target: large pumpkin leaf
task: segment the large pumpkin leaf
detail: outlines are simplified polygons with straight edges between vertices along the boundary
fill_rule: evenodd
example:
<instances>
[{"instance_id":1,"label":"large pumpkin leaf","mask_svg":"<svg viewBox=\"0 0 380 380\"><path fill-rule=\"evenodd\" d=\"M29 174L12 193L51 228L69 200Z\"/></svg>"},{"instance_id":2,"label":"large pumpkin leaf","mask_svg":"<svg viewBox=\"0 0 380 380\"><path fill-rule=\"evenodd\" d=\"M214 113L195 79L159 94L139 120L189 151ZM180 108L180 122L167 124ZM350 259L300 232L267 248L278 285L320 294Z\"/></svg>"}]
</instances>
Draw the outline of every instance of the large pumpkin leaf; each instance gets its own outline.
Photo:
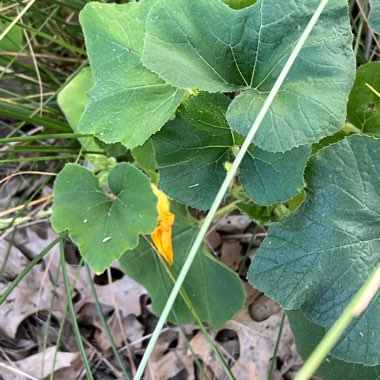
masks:
<instances>
[{"instance_id":1,"label":"large pumpkin leaf","mask_svg":"<svg viewBox=\"0 0 380 380\"><path fill-rule=\"evenodd\" d=\"M211 205L214 198L226 175L224 164L229 158L229 150L235 143L233 135L225 120L225 112L229 103L228 98L221 94L208 95L204 93L190 98L187 103L186 108L182 108L176 119L166 124L160 132L153 136L152 140L156 151L156 158L160 175L159 186L166 194L183 203L199 209L208 209Z\"/></svg>"},{"instance_id":2,"label":"large pumpkin leaf","mask_svg":"<svg viewBox=\"0 0 380 380\"><path fill-rule=\"evenodd\" d=\"M326 328L331 326L380 261L380 140L363 136L352 136L319 151L312 159L307 178L307 199L293 215L270 227L267 237L257 254L249 270L248 278L253 285L278 301L287 309L301 308L310 320ZM338 345L332 352L333 357L346 361L358 362L367 365L380 365L380 335L373 332L380 331L380 292L373 300L366 311L352 323Z\"/></svg>"},{"instance_id":3,"label":"large pumpkin leaf","mask_svg":"<svg viewBox=\"0 0 380 380\"><path fill-rule=\"evenodd\" d=\"M131 3L122 5L94 3L88 4L80 14L80 20L84 33L89 58L94 77L95 85L89 94L89 100L84 114L79 125L79 130L83 133L91 133L106 143L120 142L127 147L132 148L142 144L170 118L181 101L183 95L183 91L166 84L163 80L142 65L140 58L143 46L143 41L145 30L145 20L153 0L143 0L138 3Z\"/></svg>"},{"instance_id":4,"label":"large pumpkin leaf","mask_svg":"<svg viewBox=\"0 0 380 380\"><path fill-rule=\"evenodd\" d=\"M228 161L233 147L238 147L242 141L241 136L235 136L228 125L225 116L230 100L223 94L209 94L202 92L197 96L192 96L180 109L176 119L166 124L161 131L152 137L156 153L156 158L160 174L159 187L170 196L186 204L199 209L209 209L226 175L224 164ZM252 145L241 166L240 179L247 194L258 204L268 205L287 200L294 196L303 186L303 173L310 150L310 147L300 147L284 153L276 153L264 151Z\"/></svg>"},{"instance_id":5,"label":"large pumpkin leaf","mask_svg":"<svg viewBox=\"0 0 380 380\"><path fill-rule=\"evenodd\" d=\"M264 206L268 206L273 204L287 201L298 193L305 186L303 176L307 160L311 152L311 146L301 146L288 151L284 153L279 152L275 153L265 151L255 146L251 145L241 165L239 177L244 189L245 193L258 204Z\"/></svg>"},{"instance_id":6,"label":"large pumpkin leaf","mask_svg":"<svg viewBox=\"0 0 380 380\"><path fill-rule=\"evenodd\" d=\"M371 9L368 20L369 25L374 32L378 34L380 34L380 2L377 0L371 0L370 3Z\"/></svg>"},{"instance_id":7,"label":"large pumpkin leaf","mask_svg":"<svg viewBox=\"0 0 380 380\"><path fill-rule=\"evenodd\" d=\"M229 6L234 9L240 9L245 8L252 5L257 1L255 0L222 0L223 2Z\"/></svg>"},{"instance_id":8,"label":"large pumpkin leaf","mask_svg":"<svg viewBox=\"0 0 380 380\"><path fill-rule=\"evenodd\" d=\"M319 368L316 373L324 379L364 380L372 380L380 378L380 366L369 367L354 363L345 362L337 359L329 355ZM324 328L313 323L306 318L302 311L298 310L288 311L287 313L296 342L297 346L297 350L305 360L311 354L317 345L324 336L326 332Z\"/></svg>"},{"instance_id":9,"label":"large pumpkin leaf","mask_svg":"<svg viewBox=\"0 0 380 380\"><path fill-rule=\"evenodd\" d=\"M178 1L156 0L148 17L143 58L143 63L171 84L181 88L197 87L202 90L213 92L241 91L240 96L236 97L230 106L227 117L231 127L240 133L246 135L287 59L318 4L318 0L298 0L279 4L277 0L258 0L254 6L237 11L228 7L219 0ZM261 148L270 151L285 151L297 146L310 144L340 129L345 120L347 98L354 79L355 61L351 46L352 38L346 1L331 0L306 43L256 135L253 142Z\"/></svg>"},{"instance_id":10,"label":"large pumpkin leaf","mask_svg":"<svg viewBox=\"0 0 380 380\"><path fill-rule=\"evenodd\" d=\"M57 102L65 115L70 125L74 132L78 132L78 128L79 122L84 112L88 98L87 94L93 86L93 80L91 70L90 68L84 68L68 83L58 95ZM86 150L91 151L103 151L91 136L86 138L81 138L80 141Z\"/></svg>"},{"instance_id":11,"label":"large pumpkin leaf","mask_svg":"<svg viewBox=\"0 0 380 380\"><path fill-rule=\"evenodd\" d=\"M110 193L103 191L99 184L98 180L91 172L76 164L67 164L57 177L54 186L54 197L52 221L52 225L57 232L68 230L73 241L77 244L81 254L95 272L101 273L127 250L136 247L138 243L138 235L149 233L154 229L157 221L156 198L151 189L149 179L139 170L127 163L116 165L110 172L108 180Z\"/></svg>"},{"instance_id":12,"label":"large pumpkin leaf","mask_svg":"<svg viewBox=\"0 0 380 380\"><path fill-rule=\"evenodd\" d=\"M186 278L183 288L188 296L195 311L201 320L209 323L215 329L219 328L223 323L231 318L244 304L245 295L241 280L238 275L230 270L205 251L205 247L201 248L196 257ZM146 240L141 239L138 247L122 256L120 262L123 269L129 276L147 288L152 300L153 311L158 315L162 312L173 285L173 281L168 274L157 254ZM168 267L174 277L177 277L183 265L189 250L198 231L198 228L176 221L173 228L174 265ZM195 318L182 298L178 296L173 308L176 315L172 312L169 316L169 321L176 323L189 323L194 322Z\"/></svg>"},{"instance_id":13,"label":"large pumpkin leaf","mask_svg":"<svg viewBox=\"0 0 380 380\"><path fill-rule=\"evenodd\" d=\"M380 62L370 62L360 67L357 71L355 82L350 95L347 108L347 117L354 125L365 133L380 137L380 97L372 90L380 91ZM366 85L369 85L373 88L371 89Z\"/></svg>"}]
</instances>

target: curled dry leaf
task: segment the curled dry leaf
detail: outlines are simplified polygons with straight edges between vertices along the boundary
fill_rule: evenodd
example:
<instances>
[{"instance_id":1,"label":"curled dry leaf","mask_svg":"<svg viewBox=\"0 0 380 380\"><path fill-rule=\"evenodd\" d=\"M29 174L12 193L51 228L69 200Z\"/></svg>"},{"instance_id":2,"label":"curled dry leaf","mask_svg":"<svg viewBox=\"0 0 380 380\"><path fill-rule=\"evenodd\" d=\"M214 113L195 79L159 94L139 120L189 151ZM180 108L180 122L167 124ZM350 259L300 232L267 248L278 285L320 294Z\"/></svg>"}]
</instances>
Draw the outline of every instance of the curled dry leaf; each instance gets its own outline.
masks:
<instances>
[{"instance_id":1,"label":"curled dry leaf","mask_svg":"<svg viewBox=\"0 0 380 380\"><path fill-rule=\"evenodd\" d=\"M235 240L231 240L223 243L221 248L221 252L220 259L225 265L234 270L237 270L241 261L243 257L242 252L242 247L239 241Z\"/></svg>"},{"instance_id":2,"label":"curled dry leaf","mask_svg":"<svg viewBox=\"0 0 380 380\"><path fill-rule=\"evenodd\" d=\"M195 380L193 360L192 356L188 354L188 344L183 333L184 332L186 336L191 336L194 330L198 327L194 325L184 325L181 327L174 327L167 330L162 333L156 345L149 361L145 376L145 380L166 380L172 378L180 379Z\"/></svg>"},{"instance_id":3,"label":"curled dry leaf","mask_svg":"<svg viewBox=\"0 0 380 380\"><path fill-rule=\"evenodd\" d=\"M15 338L20 323L29 316L40 311L52 309L52 313L56 318L60 319L66 307L66 297L63 285L53 283L55 278L59 264L59 247L54 247L44 261L34 267L12 292L0 307L0 330L11 338ZM2 293L7 289L11 282L25 267L28 263L30 259L39 254L49 243L55 239L57 235L49 228L46 229L43 236L31 228L27 228L16 232L13 236L13 246L8 242L4 240L0 242L1 253L9 251L9 255L2 255L0 261L1 267L4 271L4 281L0 283L0 293ZM52 308L52 298L54 295L54 302ZM46 264L49 262L53 264Z\"/></svg>"},{"instance_id":4,"label":"curled dry leaf","mask_svg":"<svg viewBox=\"0 0 380 380\"><path fill-rule=\"evenodd\" d=\"M108 306L113 308L117 307L121 314L125 317L131 314L138 316L141 314L140 296L147 294L145 288L127 276L124 276L110 284L102 285L95 284L96 292L100 303L104 306ZM88 279L85 268L82 268L77 284L76 288L82 298L80 300L75 307L80 308L87 303L95 303L91 289L88 284ZM115 298L115 302L113 301L112 292L114 293Z\"/></svg>"},{"instance_id":5,"label":"curled dry leaf","mask_svg":"<svg viewBox=\"0 0 380 380\"><path fill-rule=\"evenodd\" d=\"M53 315L60 319L65 308L65 302L61 302L65 297L63 288L56 288L51 281L49 277L45 278L45 281L42 285L41 279L44 275L44 270L39 266L35 266L33 269L13 291L8 297L6 301L0 306L0 330L11 338L15 338L18 327L23 320L27 317L42 310L49 310L51 307L53 293L55 292L56 301L53 306L52 311ZM0 293L3 293L10 283L0 283Z\"/></svg>"},{"instance_id":6,"label":"curled dry leaf","mask_svg":"<svg viewBox=\"0 0 380 380\"><path fill-rule=\"evenodd\" d=\"M257 322L252 319L246 307L231 320L224 324L219 331L226 335L228 333L235 342L226 340L225 342L217 344L220 350L228 362L235 377L240 380L261 380L267 378L270 366L282 317L282 313L277 313L272 315L262 322ZM220 361L210 347L205 337L199 332L191 341L191 345L194 351L212 371L214 378L221 380L228 379L221 365ZM284 327L277 356L280 358L280 362L283 363L280 369L276 369L275 378L281 378L281 375L298 362L297 356L291 349L293 339L289 325L286 323Z\"/></svg>"},{"instance_id":7,"label":"curled dry leaf","mask_svg":"<svg viewBox=\"0 0 380 380\"><path fill-rule=\"evenodd\" d=\"M54 346L46 349L46 351L28 357L22 360L15 362L11 365L7 363L2 363L1 370L1 378L4 380L24 380L27 378L20 373L24 373L32 377L39 379L43 379L50 375L54 367L54 373L62 369L75 366L80 362L81 358L79 352L70 353L66 352L58 352L55 359L55 354L58 347ZM71 379L76 378L77 374L73 371ZM15 368L20 371L18 375L12 368Z\"/></svg>"},{"instance_id":8,"label":"curled dry leaf","mask_svg":"<svg viewBox=\"0 0 380 380\"><path fill-rule=\"evenodd\" d=\"M229 215L219 221L216 228L217 231L229 233L241 233L252 223L250 219L245 215Z\"/></svg>"}]
</instances>

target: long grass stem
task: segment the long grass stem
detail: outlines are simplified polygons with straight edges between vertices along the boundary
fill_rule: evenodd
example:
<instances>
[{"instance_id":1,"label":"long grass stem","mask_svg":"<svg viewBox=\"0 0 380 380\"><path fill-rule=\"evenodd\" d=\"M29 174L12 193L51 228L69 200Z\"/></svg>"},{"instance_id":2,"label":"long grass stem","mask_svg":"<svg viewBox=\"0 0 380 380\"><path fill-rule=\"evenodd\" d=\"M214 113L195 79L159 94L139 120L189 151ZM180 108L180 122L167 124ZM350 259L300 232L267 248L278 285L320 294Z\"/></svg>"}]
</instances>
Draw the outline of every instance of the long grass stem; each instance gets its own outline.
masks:
<instances>
[{"instance_id":1,"label":"long grass stem","mask_svg":"<svg viewBox=\"0 0 380 380\"><path fill-rule=\"evenodd\" d=\"M194 242L170 295L165 305L150 341L147 347L134 379L139 380L142 378L146 366L158 339L162 329L185 280L187 274L208 230L221 203L230 185L236 174L242 160L267 113L273 101L300 52L302 48L328 2L328 0L322 0L315 11L308 24L294 48L261 109L248 134L245 139L243 144L232 165L216 196L208 214L204 221Z\"/></svg>"}]
</instances>

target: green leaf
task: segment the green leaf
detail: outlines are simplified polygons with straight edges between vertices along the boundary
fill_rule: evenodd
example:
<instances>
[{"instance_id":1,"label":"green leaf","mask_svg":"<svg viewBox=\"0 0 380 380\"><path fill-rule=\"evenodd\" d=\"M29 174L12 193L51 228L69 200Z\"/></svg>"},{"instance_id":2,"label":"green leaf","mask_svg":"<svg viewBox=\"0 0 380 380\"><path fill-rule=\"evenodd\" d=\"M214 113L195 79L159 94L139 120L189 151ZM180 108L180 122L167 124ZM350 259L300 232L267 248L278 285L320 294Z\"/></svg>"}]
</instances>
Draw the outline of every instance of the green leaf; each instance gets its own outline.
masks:
<instances>
[{"instance_id":1,"label":"green leaf","mask_svg":"<svg viewBox=\"0 0 380 380\"><path fill-rule=\"evenodd\" d=\"M276 153L264 151L257 147L251 146L242 162L240 169L239 178L243 186L245 193L258 204L264 206L268 206L273 204L287 201L296 195L305 186L303 176L307 160L311 152L311 146L302 146L283 153Z\"/></svg>"},{"instance_id":2,"label":"green leaf","mask_svg":"<svg viewBox=\"0 0 380 380\"><path fill-rule=\"evenodd\" d=\"M374 32L378 34L380 34L380 4L378 0L370 0L371 10L369 15L368 20L369 25Z\"/></svg>"},{"instance_id":3,"label":"green leaf","mask_svg":"<svg viewBox=\"0 0 380 380\"><path fill-rule=\"evenodd\" d=\"M364 380L372 380L380 378L380 366L370 367L358 364L345 362L337 359L331 356L328 356L317 371L317 374L324 379ZM325 334L325 330L324 328L313 323L306 318L302 311L297 310L287 312L291 327L296 340L297 350L305 360L309 356Z\"/></svg>"},{"instance_id":4,"label":"green leaf","mask_svg":"<svg viewBox=\"0 0 380 380\"><path fill-rule=\"evenodd\" d=\"M152 142L150 138L142 145L134 148L131 152L133 156L139 167L145 171L152 179L155 184L158 180L158 176L156 172L157 163L155 157L155 150Z\"/></svg>"},{"instance_id":5,"label":"green leaf","mask_svg":"<svg viewBox=\"0 0 380 380\"><path fill-rule=\"evenodd\" d=\"M8 32L4 37L4 38L0 40L0 50L11 51L17 51L17 52L22 49L23 39L22 29L19 26L15 25ZM9 22L0 21L0 33L1 33L9 26ZM3 58L5 57L0 57Z\"/></svg>"},{"instance_id":6,"label":"green leaf","mask_svg":"<svg viewBox=\"0 0 380 380\"><path fill-rule=\"evenodd\" d=\"M279 5L277 0L258 0L254 6L237 11L228 7L219 0L178 1L156 0L148 17L143 58L143 63L171 84L181 88L197 88L211 92L223 92L242 91L231 104L227 116L230 126L241 134L246 135L292 50L319 3L319 0L297 0ZM352 36L346 0L331 0L306 43L254 139L255 144L265 150L283 152L297 146L315 143L323 137L338 131L345 121L347 98L354 79L355 61L351 46Z\"/></svg>"},{"instance_id":7,"label":"green leaf","mask_svg":"<svg viewBox=\"0 0 380 380\"><path fill-rule=\"evenodd\" d=\"M269 228L268 234L249 270L248 278L253 285L278 301L287 309L301 309L311 321L327 328L331 326L380 261L380 176L380 140L356 135L322 149L312 158L306 181L308 185L306 200L294 214ZM380 331L380 292L373 300L366 311L352 323L338 345L332 352L332 356L345 361L358 362L365 365L380 365L380 335L373 332Z\"/></svg>"},{"instance_id":8,"label":"green leaf","mask_svg":"<svg viewBox=\"0 0 380 380\"><path fill-rule=\"evenodd\" d=\"M229 159L229 150L234 144L234 137L225 120L225 112L230 100L222 94L210 94L202 93L198 96L192 96L188 101L185 108L181 109L176 119L167 123L161 131L153 136L152 140L156 151L156 158L160 175L159 186L167 195L183 203L199 209L208 209L220 187L226 175L224 164Z\"/></svg>"},{"instance_id":9,"label":"green leaf","mask_svg":"<svg viewBox=\"0 0 380 380\"><path fill-rule=\"evenodd\" d=\"M57 102L74 132L78 132L78 124L84 112L88 98L87 94L93 85L91 69L89 67L81 70L62 90L58 95ZM102 150L92 137L78 139L87 151L101 152Z\"/></svg>"},{"instance_id":10,"label":"green leaf","mask_svg":"<svg viewBox=\"0 0 380 380\"><path fill-rule=\"evenodd\" d=\"M273 222L277 218L273 214L273 207L266 207L260 206L252 202L248 201L244 201L237 203L237 206L241 212L242 212L246 215L252 220L256 223L260 225L267 225Z\"/></svg>"},{"instance_id":11,"label":"green leaf","mask_svg":"<svg viewBox=\"0 0 380 380\"><path fill-rule=\"evenodd\" d=\"M152 232L157 222L156 198L151 189L149 179L140 171L129 164L123 163L114 167L109 174L108 182L110 193L104 192L100 186L97 178L89 171L78 165L72 164L67 164L57 177L54 186L54 197L52 221L52 225L57 232L68 230L72 239L77 245L82 256L97 273L101 273L107 268L127 250L135 248L138 243L138 235Z\"/></svg>"},{"instance_id":12,"label":"green leaf","mask_svg":"<svg viewBox=\"0 0 380 380\"><path fill-rule=\"evenodd\" d=\"M380 92L380 62L371 62L362 66L357 70L356 79L349 98L347 109L347 118L359 129L365 133L380 137L380 97L366 85L369 84L375 91Z\"/></svg>"},{"instance_id":13,"label":"green leaf","mask_svg":"<svg viewBox=\"0 0 380 380\"><path fill-rule=\"evenodd\" d=\"M159 187L171 197L183 203L199 209L209 209L226 175L224 164L228 161L233 147L241 144L241 139L235 137L228 125L225 116L230 100L224 95L201 92L198 96L192 96L180 110L176 119L166 124L160 132L152 137L156 152L156 158L160 174ZM268 205L287 200L296 195L303 186L303 173L310 150L310 147L300 147L285 153L266 152L252 145L246 157L242 163L239 177L244 187L244 191L257 203L263 205Z\"/></svg>"},{"instance_id":14,"label":"green leaf","mask_svg":"<svg viewBox=\"0 0 380 380\"><path fill-rule=\"evenodd\" d=\"M252 5L257 1L255 0L222 0L225 4L229 5L231 8L236 9L242 9Z\"/></svg>"},{"instance_id":15,"label":"green leaf","mask_svg":"<svg viewBox=\"0 0 380 380\"><path fill-rule=\"evenodd\" d=\"M230 270L205 251L205 246L196 257L187 276L183 287L200 319L204 322L208 322L216 330L244 306L245 295L241 280L238 275ZM169 277L165 268L155 252L147 241L141 238L139 246L131 252L127 252L120 260L121 265L126 274L147 288L152 300L153 310L158 316L162 311L173 285L173 281ZM176 220L173 231L174 266L167 266L172 274L176 279L182 267L188 252L198 231L195 227L180 222ZM175 318L173 311L169 316L169 321L175 323L191 323L196 320L183 300L180 295L176 300L173 309L179 320Z\"/></svg>"},{"instance_id":16,"label":"green leaf","mask_svg":"<svg viewBox=\"0 0 380 380\"><path fill-rule=\"evenodd\" d=\"M3 39L0 40L0 50L4 51L8 51L17 52L17 53L23 49L23 34L22 30L19 26L15 25L8 32ZM14 60L14 56L5 54L7 53L3 53L0 57L0 65L7 67L10 62ZM4 31L10 24L7 22L0 21L0 33Z\"/></svg>"},{"instance_id":17,"label":"green leaf","mask_svg":"<svg viewBox=\"0 0 380 380\"><path fill-rule=\"evenodd\" d=\"M143 46L143 40L145 32L145 21L153 0L143 0L138 3L132 3L121 5L111 4L89 3L80 14L80 21L84 32L90 64L93 72L95 85L89 94L89 100L84 114L79 125L80 132L93 134L101 140L108 143L120 142L129 149L142 144L170 118L180 103L184 92L167 84L155 74L143 66L140 59Z\"/></svg>"}]
</instances>

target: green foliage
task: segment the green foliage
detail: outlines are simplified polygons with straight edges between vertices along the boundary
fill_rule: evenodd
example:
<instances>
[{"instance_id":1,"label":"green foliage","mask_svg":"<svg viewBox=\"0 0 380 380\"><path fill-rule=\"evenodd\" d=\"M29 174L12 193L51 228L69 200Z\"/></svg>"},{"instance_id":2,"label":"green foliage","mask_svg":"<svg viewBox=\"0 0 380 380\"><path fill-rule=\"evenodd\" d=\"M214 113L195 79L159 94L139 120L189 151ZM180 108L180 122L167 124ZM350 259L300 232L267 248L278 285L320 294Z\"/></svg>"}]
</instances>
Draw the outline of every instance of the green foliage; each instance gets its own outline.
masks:
<instances>
[{"instance_id":1,"label":"green foliage","mask_svg":"<svg viewBox=\"0 0 380 380\"><path fill-rule=\"evenodd\" d=\"M151 177L154 182L157 182L158 178L156 171L157 166L155 156L155 150L151 139L148 139L143 145L135 147L131 152L137 164L141 168Z\"/></svg>"},{"instance_id":2,"label":"green foliage","mask_svg":"<svg viewBox=\"0 0 380 380\"><path fill-rule=\"evenodd\" d=\"M148 178L140 171L127 163L116 165L110 172L108 180L109 192L103 190L100 186L97 178L89 171L75 164L67 164L57 177L54 186L54 198L52 224L57 233L68 230L72 239L78 246L81 254L97 274L102 272L107 268L127 250L132 249L138 245L138 235L152 232L157 222L156 198L151 189Z\"/></svg>"},{"instance_id":3,"label":"green foliage","mask_svg":"<svg viewBox=\"0 0 380 380\"><path fill-rule=\"evenodd\" d=\"M252 5L257 1L255 0L222 0L223 2L229 6L234 9L241 9Z\"/></svg>"},{"instance_id":4,"label":"green foliage","mask_svg":"<svg viewBox=\"0 0 380 380\"><path fill-rule=\"evenodd\" d=\"M278 301L288 310L300 308L311 321L327 328L331 326L380 260L379 219L380 210L379 204L380 141L369 137L352 136L319 151L312 159L306 180L308 184L306 200L295 214L270 227L267 238L259 250L251 266L248 277L253 285ZM335 357L345 361L358 362L369 365L378 365L380 361L378 350L380 343L380 336L372 332L380 330L380 293L370 304L366 312L354 321L332 353Z\"/></svg>"},{"instance_id":5,"label":"green foliage","mask_svg":"<svg viewBox=\"0 0 380 380\"><path fill-rule=\"evenodd\" d=\"M359 364L346 362L337 359L330 355L325 360L318 370L317 374L326 380L330 379L361 380L372 380L380 378L380 366L369 367ZM310 355L319 342L324 336L326 332L324 328L309 321L301 310L287 311L292 330L295 336L297 346L297 350L305 360Z\"/></svg>"},{"instance_id":6,"label":"green foliage","mask_svg":"<svg viewBox=\"0 0 380 380\"><path fill-rule=\"evenodd\" d=\"M89 94L89 99L86 109L79 125L79 132L84 133L90 133L107 143L120 142L127 147L132 148L142 144L170 118L181 101L184 92L167 84L160 78L142 65L141 56L143 48L145 28L145 21L150 8L151 0L144 0L137 3L130 3L122 5L103 4L94 2L87 5L80 15L80 21L84 32L89 59L93 73L95 85Z\"/></svg>"},{"instance_id":7,"label":"green foliage","mask_svg":"<svg viewBox=\"0 0 380 380\"><path fill-rule=\"evenodd\" d=\"M231 104L227 113L227 119L231 127L240 133L246 135L285 62L319 2L315 0L306 2L299 0L279 6L276 0L258 1L254 6L238 11L232 10L218 0L200 0L196 2L163 0L156 0L147 20L145 43L142 60L145 66L157 73L169 83L180 88L197 88L212 92L225 92L242 91ZM254 140L257 146L268 151L285 151L297 146L317 142L320 138L338 131L344 122L348 95L354 78L355 62L351 47L351 34L346 1L332 0L306 43Z\"/></svg>"},{"instance_id":8,"label":"green foliage","mask_svg":"<svg viewBox=\"0 0 380 380\"><path fill-rule=\"evenodd\" d=\"M78 132L78 128L79 122L84 112L88 99L87 94L93 85L92 73L90 68L85 68L78 73L63 89L58 95L57 100L58 104L62 110L74 132ZM93 137L79 139L85 150L102 152L102 150L95 141Z\"/></svg>"},{"instance_id":9,"label":"green foliage","mask_svg":"<svg viewBox=\"0 0 380 380\"><path fill-rule=\"evenodd\" d=\"M380 137L380 96L373 91L380 92L380 62L371 62L362 66L357 70L356 79L350 95L347 107L347 117L352 124L353 124L364 133ZM372 89L368 87L368 85L372 87Z\"/></svg>"},{"instance_id":10,"label":"green foliage","mask_svg":"<svg viewBox=\"0 0 380 380\"><path fill-rule=\"evenodd\" d=\"M303 176L307 160L312 149L308 146L300 146L284 153L278 152L279 153L268 152L252 145L246 155L241 165L239 177L245 191L250 198L260 205L267 206L277 203L284 202L295 196L304 186L304 181Z\"/></svg>"},{"instance_id":11,"label":"green foliage","mask_svg":"<svg viewBox=\"0 0 380 380\"><path fill-rule=\"evenodd\" d=\"M0 50L11 51L17 51L21 49L22 47L23 39L22 30L21 28L17 26L13 26L9 32L4 36L4 38L0 40ZM9 23L1 21L0 22L0 33L4 31L9 25Z\"/></svg>"},{"instance_id":12,"label":"green foliage","mask_svg":"<svg viewBox=\"0 0 380 380\"><path fill-rule=\"evenodd\" d=\"M230 148L235 145L235 139L225 119L225 112L229 103L228 98L221 94L203 94L191 97L179 113L176 119L166 124L160 132L153 136L153 142L156 152L156 158L160 176L159 187L170 196L184 203L200 209L208 209L212 202L225 176L226 172L224 165L229 159Z\"/></svg>"},{"instance_id":13,"label":"green foliage","mask_svg":"<svg viewBox=\"0 0 380 380\"><path fill-rule=\"evenodd\" d=\"M197 256L186 278L183 288L194 310L203 322L208 322L215 330L240 310L244 303L245 295L243 287L238 275L227 268L208 253L204 246L202 251L198 252ZM176 278L199 229L177 218L173 230L173 245L175 262L173 266L164 265L149 243L140 237L140 243L138 247L122 256L120 262L123 269L128 275L147 288L151 297L154 312L160 314L166 302L168 296L173 286L173 278ZM176 300L173 311L168 319L172 322L177 322L174 312L180 323L190 323L196 320L188 306L180 296ZM172 278L168 275L168 270L171 274Z\"/></svg>"},{"instance_id":14,"label":"green foliage","mask_svg":"<svg viewBox=\"0 0 380 380\"><path fill-rule=\"evenodd\" d=\"M371 9L368 20L369 25L374 32L378 34L380 34L380 4L378 0L370 0Z\"/></svg>"},{"instance_id":15,"label":"green foliage","mask_svg":"<svg viewBox=\"0 0 380 380\"><path fill-rule=\"evenodd\" d=\"M167 194L183 203L199 209L208 209L212 202L226 174L225 164L233 153L233 149L241 145L242 138L234 134L229 127L226 120L226 112L230 102L229 98L221 94L208 94L204 92L197 96L193 96L180 108L176 119L166 124L160 132L153 136L157 163L160 174L159 186ZM288 200L297 194L304 184L303 173L310 151L310 147L303 146L284 153L267 152L252 145L246 158L243 160L239 177L246 193L257 203L261 205L269 205Z\"/></svg>"},{"instance_id":16,"label":"green foliage","mask_svg":"<svg viewBox=\"0 0 380 380\"><path fill-rule=\"evenodd\" d=\"M98 273L121 256L123 271L148 288L156 314L161 312L198 230L193 225L184 205L204 210L209 208L225 177L229 162L234 158L273 85L320 0L284 2L280 6L276 0L141 0L122 5L89 3L81 13L80 19L84 32L91 70L85 69L60 93L59 103L74 130L92 135L107 143L121 143L130 150L120 159L134 163L116 165L109 174L109 192L104 182L109 170L101 170L101 186L93 173L74 165L67 165L56 180L52 221L57 231L68 230L85 258ZM355 133L379 136L379 98L366 84L380 90L379 63L370 63L360 68L349 98L346 124L346 106L356 70L346 1L330 0L277 95L244 160L228 195L239 209L261 224L273 224L249 271L249 279L257 287L280 302L287 309L300 309L312 323L295 312L290 314L302 352L305 356L336 319L379 260L379 140L361 136L346 136ZM185 281L183 298L178 298L169 320L185 323L197 320L192 312L216 329L244 304L244 291L237 275L228 270L204 249L198 254ZM367 378L372 370L349 362L375 366L380 364L376 348L380 346L379 335L372 332L379 330L380 299L377 295L364 314L354 321L329 358L331 365L325 363L320 372L327 377ZM139 236L151 233L157 221L156 202L147 177L135 167L142 169L162 191L180 203L170 202L177 221L173 229L174 267L164 264L145 237ZM372 4L371 21L375 24L377 5ZM107 149L90 139L92 149ZM315 332L309 338L302 329ZM113 166L116 162L107 160L105 166ZM304 175L311 152L312 157Z\"/></svg>"}]
</instances>

